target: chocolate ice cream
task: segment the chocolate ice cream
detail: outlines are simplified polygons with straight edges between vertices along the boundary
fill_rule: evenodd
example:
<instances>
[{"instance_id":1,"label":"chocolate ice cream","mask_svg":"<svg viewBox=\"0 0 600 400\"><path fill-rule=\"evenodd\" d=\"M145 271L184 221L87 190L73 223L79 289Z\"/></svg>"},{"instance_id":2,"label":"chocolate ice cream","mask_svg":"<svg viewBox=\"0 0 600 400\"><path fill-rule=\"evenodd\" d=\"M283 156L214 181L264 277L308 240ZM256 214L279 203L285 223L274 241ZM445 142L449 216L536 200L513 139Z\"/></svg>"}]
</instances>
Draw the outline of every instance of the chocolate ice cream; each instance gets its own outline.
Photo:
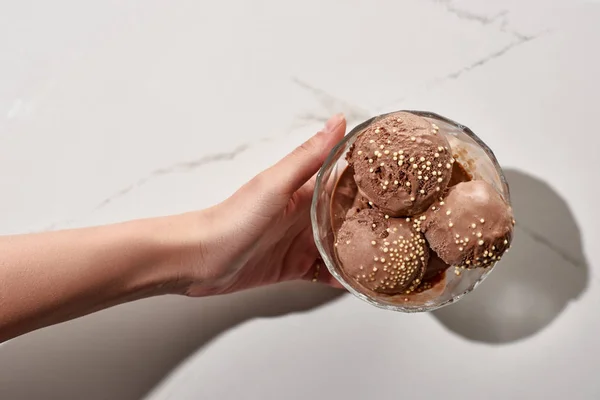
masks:
<instances>
[{"instance_id":1,"label":"chocolate ice cream","mask_svg":"<svg viewBox=\"0 0 600 400\"><path fill-rule=\"evenodd\" d=\"M426 210L435 200L441 196L449 183L452 172L453 159L448 142L444 136L439 133L436 125L419 116L406 112L399 112L386 115L369 126L356 141L347 156L348 163L354 170L354 179L361 192L374 206L391 216L412 216Z\"/></svg>"},{"instance_id":2,"label":"chocolate ice cream","mask_svg":"<svg viewBox=\"0 0 600 400\"><path fill-rule=\"evenodd\" d=\"M331 203L331 223L335 238L336 257L345 276L355 281L365 289L365 293L373 292L388 295L396 301L428 302L445 291L449 282L445 271L452 265L458 275L461 269L481 267L485 268L494 264L510 246L514 224L511 208L493 186L482 180L475 180L460 162L455 162L453 156L460 148L453 150L435 123L406 111L387 115L373 122L359 134L346 157L349 165L342 173L333 192ZM475 164L469 159L468 165L472 170Z\"/></svg>"},{"instance_id":3,"label":"chocolate ice cream","mask_svg":"<svg viewBox=\"0 0 600 400\"><path fill-rule=\"evenodd\" d=\"M392 294L410 292L418 286L425 272L429 257L429 250L422 235L414 229L410 218L405 219L391 218L379 211L371 209L364 209L345 220L340 229L337 236L336 247L338 257L346 274L358 283L368 289L379 293Z\"/></svg>"},{"instance_id":4,"label":"chocolate ice cream","mask_svg":"<svg viewBox=\"0 0 600 400\"><path fill-rule=\"evenodd\" d=\"M514 222L512 210L500 195L491 185L484 181L478 180L460 183L449 189L443 200L434 203L426 213L420 227L433 251L447 264L467 268L491 266L499 259L510 245L512 237Z\"/></svg>"}]
</instances>

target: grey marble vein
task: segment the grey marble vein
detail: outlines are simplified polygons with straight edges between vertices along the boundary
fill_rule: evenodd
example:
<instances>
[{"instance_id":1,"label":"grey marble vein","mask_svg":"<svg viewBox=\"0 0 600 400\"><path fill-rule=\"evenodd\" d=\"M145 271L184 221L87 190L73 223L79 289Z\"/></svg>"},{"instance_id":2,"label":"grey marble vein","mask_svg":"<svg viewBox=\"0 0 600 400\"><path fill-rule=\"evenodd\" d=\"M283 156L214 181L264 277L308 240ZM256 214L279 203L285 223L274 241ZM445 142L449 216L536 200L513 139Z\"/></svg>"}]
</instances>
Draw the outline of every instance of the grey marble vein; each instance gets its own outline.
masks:
<instances>
[{"instance_id":1,"label":"grey marble vein","mask_svg":"<svg viewBox=\"0 0 600 400\"><path fill-rule=\"evenodd\" d=\"M205 155L197 159L183 162L179 162L166 167L157 168L135 182L115 192L98 203L88 214L89 215L100 210L119 199L125 196L133 191L162 176L179 173L184 173L192 171L215 162L232 160L252 147L252 143L244 143L231 150L232 151ZM75 218L60 221L50 224L39 231L45 231L57 229L72 224L81 218ZM271 138L263 138L255 141L254 143L260 143L271 140Z\"/></svg>"},{"instance_id":2,"label":"grey marble vein","mask_svg":"<svg viewBox=\"0 0 600 400\"><path fill-rule=\"evenodd\" d=\"M291 81L296 85L311 93L320 105L319 110L311 111L306 111L298 115L294 121L294 128L305 126L313 123L324 124L328 118L337 113L343 112L348 122L351 123L359 122L370 118L370 113L366 109L339 98L296 77L292 77Z\"/></svg>"},{"instance_id":3,"label":"grey marble vein","mask_svg":"<svg viewBox=\"0 0 600 400\"><path fill-rule=\"evenodd\" d=\"M530 37L509 28L509 13L507 10L503 10L492 16L478 14L468 10L455 6L452 0L434 0L434 2L443 5L448 12L463 20L472 21L479 23L482 25L492 25L498 23L499 30L513 35L519 39L525 39Z\"/></svg>"},{"instance_id":4,"label":"grey marble vein","mask_svg":"<svg viewBox=\"0 0 600 400\"><path fill-rule=\"evenodd\" d=\"M171 174L188 172L214 162L232 160L251 147L250 143L245 143L235 148L231 151L206 155L194 160L176 163L170 166L156 169L152 171L146 176L140 179L136 182L122 189L100 202L91 212L97 211L134 190L144 185L150 181L162 176Z\"/></svg>"},{"instance_id":5,"label":"grey marble vein","mask_svg":"<svg viewBox=\"0 0 600 400\"><path fill-rule=\"evenodd\" d=\"M512 42L506 46L494 52L489 54L482 58L462 68L447 75L441 79L438 83L448 80L455 79L459 77L465 73L482 66L493 60L494 60L502 56L511 50L517 47L538 37L539 36L532 36L528 37L522 38Z\"/></svg>"},{"instance_id":6,"label":"grey marble vein","mask_svg":"<svg viewBox=\"0 0 600 400\"><path fill-rule=\"evenodd\" d=\"M585 264L583 261L578 259L567 252L559 248L550 240L542 234L535 231L519 223L515 226L522 232L536 242L544 246L557 255L572 266L580 268L584 268Z\"/></svg>"},{"instance_id":7,"label":"grey marble vein","mask_svg":"<svg viewBox=\"0 0 600 400\"><path fill-rule=\"evenodd\" d=\"M481 58L469 64L447 74L422 85L417 91L417 93L413 93L412 95L427 91L448 81L456 79L467 73L503 56L510 51L545 34L551 32L548 30L535 35L519 38L500 49L488 54ZM386 110L391 107L396 106L411 97L411 96L406 96L408 97L399 98L379 109L380 110Z\"/></svg>"},{"instance_id":8,"label":"grey marble vein","mask_svg":"<svg viewBox=\"0 0 600 400\"><path fill-rule=\"evenodd\" d=\"M500 16L506 15L507 11L504 10L497 14L493 16L489 16L477 14L467 10L459 8L454 5L452 0L434 0L434 2L444 5L447 11L455 15L461 19L479 22L484 25L488 25L492 23L497 21Z\"/></svg>"}]
</instances>

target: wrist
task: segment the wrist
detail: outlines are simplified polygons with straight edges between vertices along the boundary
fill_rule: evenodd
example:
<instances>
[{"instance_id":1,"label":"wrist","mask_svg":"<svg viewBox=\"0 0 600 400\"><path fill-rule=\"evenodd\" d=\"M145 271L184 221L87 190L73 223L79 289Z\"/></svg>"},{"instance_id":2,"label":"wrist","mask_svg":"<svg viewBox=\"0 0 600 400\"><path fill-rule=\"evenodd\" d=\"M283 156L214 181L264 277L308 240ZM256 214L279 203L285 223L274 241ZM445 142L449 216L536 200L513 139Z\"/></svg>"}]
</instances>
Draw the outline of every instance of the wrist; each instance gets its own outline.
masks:
<instances>
[{"instance_id":1,"label":"wrist","mask_svg":"<svg viewBox=\"0 0 600 400\"><path fill-rule=\"evenodd\" d=\"M154 276L146 278L155 282L156 290L164 294L175 294L199 296L212 294L218 291L223 279L224 272L216 258L222 232L219 229L222 224L216 224L215 209L208 209L199 211L165 217L145 221L138 221L143 225L147 223L152 225L140 228L149 233L153 249L153 267L149 272Z\"/></svg>"}]
</instances>

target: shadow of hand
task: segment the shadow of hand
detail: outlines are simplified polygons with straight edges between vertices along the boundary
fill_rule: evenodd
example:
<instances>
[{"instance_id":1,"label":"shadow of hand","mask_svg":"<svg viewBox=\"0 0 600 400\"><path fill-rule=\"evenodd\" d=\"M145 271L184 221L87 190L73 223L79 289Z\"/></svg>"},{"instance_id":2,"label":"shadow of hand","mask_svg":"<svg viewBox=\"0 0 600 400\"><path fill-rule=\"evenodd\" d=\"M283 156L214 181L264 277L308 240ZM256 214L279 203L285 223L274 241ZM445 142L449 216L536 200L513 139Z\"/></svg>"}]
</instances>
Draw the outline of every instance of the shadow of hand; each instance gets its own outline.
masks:
<instances>
[{"instance_id":1,"label":"shadow of hand","mask_svg":"<svg viewBox=\"0 0 600 400\"><path fill-rule=\"evenodd\" d=\"M478 289L457 303L434 312L434 317L450 330L467 339L486 343L505 343L525 338L538 332L549 324L557 317L570 301L576 299L587 287L588 269L582 247L580 231L568 206L560 196L545 183L521 172L509 169L505 171L511 190L511 198L517 222L514 239L510 252L505 255L489 278L484 281Z\"/></svg>"},{"instance_id":2,"label":"shadow of hand","mask_svg":"<svg viewBox=\"0 0 600 400\"><path fill-rule=\"evenodd\" d=\"M193 299L176 296L153 298L112 308L83 318L35 332L6 343L0 347L0 399L58 398L63 399L126 399L141 398L185 358L220 334L243 322L254 318L271 317L310 310L325 304L341 296L345 292L322 285L298 282L292 282L228 295L199 299Z\"/></svg>"}]
</instances>

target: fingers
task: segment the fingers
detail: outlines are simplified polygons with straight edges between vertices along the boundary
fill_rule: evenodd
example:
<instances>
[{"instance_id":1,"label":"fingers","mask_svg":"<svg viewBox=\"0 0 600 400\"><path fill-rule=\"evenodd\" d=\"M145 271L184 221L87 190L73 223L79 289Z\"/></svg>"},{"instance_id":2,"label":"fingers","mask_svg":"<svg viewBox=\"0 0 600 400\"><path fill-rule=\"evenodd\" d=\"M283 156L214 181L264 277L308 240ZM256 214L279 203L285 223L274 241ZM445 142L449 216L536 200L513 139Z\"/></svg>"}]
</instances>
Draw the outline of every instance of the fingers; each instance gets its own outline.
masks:
<instances>
[{"instance_id":1,"label":"fingers","mask_svg":"<svg viewBox=\"0 0 600 400\"><path fill-rule=\"evenodd\" d=\"M343 114L337 114L328 120L323 130L318 133L297 148L291 153L263 173L269 178L267 180L273 184L276 192L283 195L290 196L306 183L313 175L317 173L331 149L341 140L344 135L346 128L346 122Z\"/></svg>"}]
</instances>

